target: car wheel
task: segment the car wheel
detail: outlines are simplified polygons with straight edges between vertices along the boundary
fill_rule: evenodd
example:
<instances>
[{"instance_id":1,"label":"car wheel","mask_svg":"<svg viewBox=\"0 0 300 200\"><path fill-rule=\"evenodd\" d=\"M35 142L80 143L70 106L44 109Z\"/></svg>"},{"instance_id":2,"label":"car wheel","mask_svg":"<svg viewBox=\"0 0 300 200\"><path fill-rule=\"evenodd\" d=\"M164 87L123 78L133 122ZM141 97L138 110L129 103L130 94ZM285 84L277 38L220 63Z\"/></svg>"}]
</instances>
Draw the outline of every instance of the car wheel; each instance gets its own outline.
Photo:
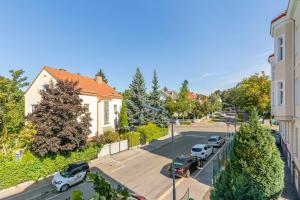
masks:
<instances>
[{"instance_id":1,"label":"car wheel","mask_svg":"<svg viewBox=\"0 0 300 200\"><path fill-rule=\"evenodd\" d=\"M187 170L186 174L186 178L189 178L190 176L190 170Z\"/></svg>"},{"instance_id":2,"label":"car wheel","mask_svg":"<svg viewBox=\"0 0 300 200\"><path fill-rule=\"evenodd\" d=\"M64 192L68 190L69 189L69 185L67 184L66 184L62 186L61 191L62 192Z\"/></svg>"}]
</instances>

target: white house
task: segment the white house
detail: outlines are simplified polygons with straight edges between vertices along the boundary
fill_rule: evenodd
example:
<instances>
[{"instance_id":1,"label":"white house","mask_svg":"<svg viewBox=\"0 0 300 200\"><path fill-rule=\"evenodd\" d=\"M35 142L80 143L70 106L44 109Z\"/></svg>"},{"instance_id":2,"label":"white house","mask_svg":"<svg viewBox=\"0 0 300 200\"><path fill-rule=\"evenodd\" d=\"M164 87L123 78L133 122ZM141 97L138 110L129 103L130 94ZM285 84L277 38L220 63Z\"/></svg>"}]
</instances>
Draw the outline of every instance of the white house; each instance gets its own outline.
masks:
<instances>
[{"instance_id":1,"label":"white house","mask_svg":"<svg viewBox=\"0 0 300 200\"><path fill-rule=\"evenodd\" d=\"M39 92L41 90L48 86L52 82L55 84L57 80L65 80L78 81L78 87L81 88L81 93L80 98L83 100L82 103L86 111L91 113L92 122L91 123L91 133L90 138L98 134L103 134L103 130L107 128L115 128L118 121L118 113L120 113L122 102L122 95L118 93L115 89L104 83L101 76L97 76L93 78L86 77L79 74L74 74L67 71L63 69L56 69L49 67L45 66L40 72L31 84L27 90L25 94L25 115L26 115L32 112L41 99Z\"/></svg>"}]
</instances>

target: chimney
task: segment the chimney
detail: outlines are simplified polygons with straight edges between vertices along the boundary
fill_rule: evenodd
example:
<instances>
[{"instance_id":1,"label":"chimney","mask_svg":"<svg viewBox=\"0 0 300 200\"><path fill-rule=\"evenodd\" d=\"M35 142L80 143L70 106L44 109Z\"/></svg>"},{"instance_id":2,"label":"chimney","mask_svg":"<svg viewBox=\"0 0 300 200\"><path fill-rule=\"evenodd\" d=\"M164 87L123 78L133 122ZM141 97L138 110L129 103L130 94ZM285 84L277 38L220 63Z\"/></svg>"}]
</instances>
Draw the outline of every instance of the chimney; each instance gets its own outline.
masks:
<instances>
[{"instance_id":1,"label":"chimney","mask_svg":"<svg viewBox=\"0 0 300 200\"><path fill-rule=\"evenodd\" d=\"M103 82L102 76L96 75L95 80L98 84L102 84Z\"/></svg>"}]
</instances>

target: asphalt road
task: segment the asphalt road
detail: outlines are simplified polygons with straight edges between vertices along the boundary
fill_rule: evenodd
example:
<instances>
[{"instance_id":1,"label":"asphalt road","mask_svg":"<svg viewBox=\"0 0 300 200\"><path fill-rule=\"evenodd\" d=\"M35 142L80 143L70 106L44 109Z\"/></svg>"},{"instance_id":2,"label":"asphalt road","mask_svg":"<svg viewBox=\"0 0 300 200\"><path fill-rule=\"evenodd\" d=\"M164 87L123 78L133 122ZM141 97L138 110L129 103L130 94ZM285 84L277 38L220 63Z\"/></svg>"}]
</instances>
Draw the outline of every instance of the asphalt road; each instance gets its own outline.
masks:
<instances>
[{"instance_id":1,"label":"asphalt road","mask_svg":"<svg viewBox=\"0 0 300 200\"><path fill-rule=\"evenodd\" d=\"M109 180L114 186L118 185L124 185L130 190L144 196L150 200L157 200L172 184L172 179L167 174L167 165L171 162L172 154L171 148L172 150L171 142L151 152L143 149L137 149L131 150L114 155L109 158L100 159L92 165L92 172L98 172ZM68 198L73 191L79 189L84 193L85 199L87 199L93 196L93 191L92 184L85 182L72 187L68 191L61 193L56 191L51 184L51 177L40 183L36 184L24 192L6 199L9 200L35 200L39 199L48 200L59 200ZM177 156L184 154L190 154L191 147L196 144L202 144L207 143L208 136L215 135L227 136L228 135L220 132L203 132L195 131L183 133L183 136L175 141L175 150ZM196 178L200 177L194 177L201 175L199 168L198 170L192 173L191 176ZM214 150L217 152L218 148Z\"/></svg>"}]
</instances>

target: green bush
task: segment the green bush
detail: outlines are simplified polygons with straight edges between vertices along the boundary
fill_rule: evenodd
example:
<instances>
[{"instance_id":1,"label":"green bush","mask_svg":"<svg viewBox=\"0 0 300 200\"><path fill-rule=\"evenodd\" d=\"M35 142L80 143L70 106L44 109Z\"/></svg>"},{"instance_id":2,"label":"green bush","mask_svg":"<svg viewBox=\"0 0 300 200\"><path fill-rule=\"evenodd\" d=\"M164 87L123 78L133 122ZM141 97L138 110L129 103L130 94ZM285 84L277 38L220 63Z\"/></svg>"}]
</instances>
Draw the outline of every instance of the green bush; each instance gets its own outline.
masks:
<instances>
[{"instance_id":1,"label":"green bush","mask_svg":"<svg viewBox=\"0 0 300 200\"><path fill-rule=\"evenodd\" d=\"M161 128L156 125L157 124L150 123L149 124L141 126L136 129L136 132L139 132L141 135L142 141L144 137L146 142L151 142L151 141L159 138L164 136L168 134L168 129L166 128Z\"/></svg>"},{"instance_id":2,"label":"green bush","mask_svg":"<svg viewBox=\"0 0 300 200\"><path fill-rule=\"evenodd\" d=\"M283 189L284 185L284 166L283 162L280 157L280 154L275 144L275 140L269 131L262 127L260 123L256 112L252 112L249 122L242 125L239 131L236 135L234 139L234 143L232 155L232 167L235 172L240 173L245 173L249 174L254 181L258 186L260 190L263 194L265 198L270 199L276 199L281 193Z\"/></svg>"},{"instance_id":3,"label":"green bush","mask_svg":"<svg viewBox=\"0 0 300 200\"><path fill-rule=\"evenodd\" d=\"M140 144L140 133L138 132L129 132L125 134L126 138L127 140L128 138L129 145L130 147L137 146Z\"/></svg>"},{"instance_id":4,"label":"green bush","mask_svg":"<svg viewBox=\"0 0 300 200\"><path fill-rule=\"evenodd\" d=\"M88 161L97 157L97 155L100 150L100 148L94 145L89 145L86 150L82 151L78 151L70 153L68 157L60 155L57 155L53 157L40 158L33 155L30 151L26 151L20 161L11 160L9 161L0 162L0 190L28 181L32 180L36 181L40 178L45 177L61 169L68 164L78 161Z\"/></svg>"},{"instance_id":5,"label":"green bush","mask_svg":"<svg viewBox=\"0 0 300 200\"><path fill-rule=\"evenodd\" d=\"M106 130L105 130L103 135L104 139L104 143L107 144L116 142L120 140L119 134L113 130L112 129L108 129Z\"/></svg>"},{"instance_id":6,"label":"green bush","mask_svg":"<svg viewBox=\"0 0 300 200\"><path fill-rule=\"evenodd\" d=\"M229 161L229 168L222 172L220 176L214 185L214 190L211 196L211 200L220 199L228 199L232 200L249 199L255 200L268 199L277 199L280 195L284 186L284 164L280 157L280 154L275 144L275 141L270 132L261 126L256 112L251 112L249 123L243 123L239 131L235 135Z\"/></svg>"},{"instance_id":7,"label":"green bush","mask_svg":"<svg viewBox=\"0 0 300 200\"><path fill-rule=\"evenodd\" d=\"M183 121L179 123L181 124L179 125L189 125L193 123L190 121Z\"/></svg>"}]
</instances>

